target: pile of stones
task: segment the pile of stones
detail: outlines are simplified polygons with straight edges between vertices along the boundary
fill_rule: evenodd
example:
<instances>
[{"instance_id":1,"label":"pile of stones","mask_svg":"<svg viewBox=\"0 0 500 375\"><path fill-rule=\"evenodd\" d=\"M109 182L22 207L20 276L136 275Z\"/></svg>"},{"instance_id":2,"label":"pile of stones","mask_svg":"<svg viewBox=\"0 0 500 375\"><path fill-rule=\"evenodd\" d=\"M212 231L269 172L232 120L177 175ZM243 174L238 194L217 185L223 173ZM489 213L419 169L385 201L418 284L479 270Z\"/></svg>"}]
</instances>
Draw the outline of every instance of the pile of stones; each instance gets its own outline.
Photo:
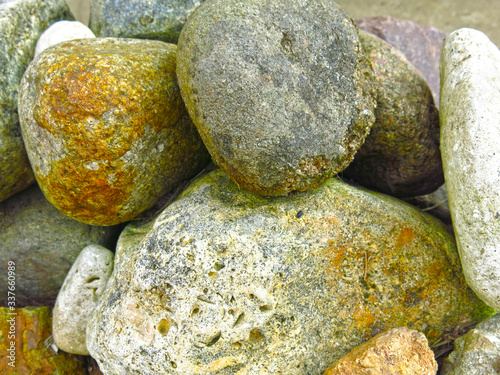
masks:
<instances>
[{"instance_id":1,"label":"pile of stones","mask_svg":"<svg viewBox=\"0 0 500 375\"><path fill-rule=\"evenodd\" d=\"M435 29L390 17L353 20L333 1L293 2L282 0L216 0L175 2L93 1L89 28L74 20L63 0L13 0L0 4L1 75L0 140L0 255L17 265L16 306L2 295L3 315L11 308L27 322L44 318L44 330L17 364L29 372L40 365L50 371L67 367L81 374L92 357L94 371L110 374L360 374L375 368L380 373L437 374L460 374L493 374L500 358L500 325L496 314L500 304L500 52L480 30L460 29L447 36ZM33 350L41 352L35 363L26 359ZM25 348L19 333L19 352ZM43 339L51 334L55 343Z\"/></svg>"}]
</instances>

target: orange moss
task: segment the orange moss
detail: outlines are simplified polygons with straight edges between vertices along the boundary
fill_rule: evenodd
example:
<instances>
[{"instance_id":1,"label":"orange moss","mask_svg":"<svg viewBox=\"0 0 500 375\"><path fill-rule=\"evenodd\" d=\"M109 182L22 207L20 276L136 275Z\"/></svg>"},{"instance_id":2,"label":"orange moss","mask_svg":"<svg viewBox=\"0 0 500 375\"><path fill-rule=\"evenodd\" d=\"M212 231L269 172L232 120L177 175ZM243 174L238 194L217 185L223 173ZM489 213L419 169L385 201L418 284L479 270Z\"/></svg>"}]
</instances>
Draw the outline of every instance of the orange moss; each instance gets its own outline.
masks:
<instances>
[{"instance_id":1,"label":"orange moss","mask_svg":"<svg viewBox=\"0 0 500 375\"><path fill-rule=\"evenodd\" d=\"M408 244L413 240L416 235L416 231L414 229L406 227L407 228L403 228L398 236L396 244L396 247L399 249Z\"/></svg>"}]
</instances>

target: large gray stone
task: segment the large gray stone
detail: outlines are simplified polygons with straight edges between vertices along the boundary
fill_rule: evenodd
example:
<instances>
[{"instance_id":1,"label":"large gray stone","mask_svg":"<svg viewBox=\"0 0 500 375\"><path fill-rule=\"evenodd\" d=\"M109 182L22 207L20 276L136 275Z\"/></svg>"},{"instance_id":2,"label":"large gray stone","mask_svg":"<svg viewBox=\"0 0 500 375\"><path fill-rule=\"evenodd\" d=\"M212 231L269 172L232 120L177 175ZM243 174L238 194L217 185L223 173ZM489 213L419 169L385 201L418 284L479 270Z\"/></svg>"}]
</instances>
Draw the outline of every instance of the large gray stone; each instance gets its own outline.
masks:
<instances>
[{"instance_id":1,"label":"large gray stone","mask_svg":"<svg viewBox=\"0 0 500 375\"><path fill-rule=\"evenodd\" d=\"M88 320L105 289L113 269L113 262L114 254L109 250L99 245L92 244L84 248L76 259L66 277L57 297L53 312L52 332L54 340L58 348L70 353L85 355L89 354L85 344L86 338L86 327Z\"/></svg>"},{"instance_id":2,"label":"large gray stone","mask_svg":"<svg viewBox=\"0 0 500 375\"><path fill-rule=\"evenodd\" d=\"M432 345L438 341L451 341L456 332L491 315L491 311L465 284L454 242L439 221L411 206L393 198L352 187L333 178L314 189L288 197L264 198L239 187L220 169L196 181L152 223L143 230L135 226L125 231L127 238L120 238L120 260L87 327L87 347L105 374L296 374L319 373L363 340L389 328L404 326L424 332Z\"/></svg>"},{"instance_id":3,"label":"large gray stone","mask_svg":"<svg viewBox=\"0 0 500 375\"><path fill-rule=\"evenodd\" d=\"M0 203L0 259L14 261L16 265L16 306L53 306L59 290L68 272L81 250L86 246L95 243L113 250L120 227L100 227L83 224L66 216L60 212L47 201L38 187L35 185ZM0 288L7 291L7 279L3 277L0 280ZM7 292L0 297L0 305L7 306Z\"/></svg>"},{"instance_id":4,"label":"large gray stone","mask_svg":"<svg viewBox=\"0 0 500 375\"><path fill-rule=\"evenodd\" d=\"M500 314L498 314L475 326L476 327L454 341L455 349L444 362L441 370L440 375L496 375L500 374Z\"/></svg>"},{"instance_id":5,"label":"large gray stone","mask_svg":"<svg viewBox=\"0 0 500 375\"><path fill-rule=\"evenodd\" d=\"M90 16L90 27L97 37L111 37L136 38L158 40L176 44L181 30L190 14L203 0L116 0L112 1L106 0L93 0L91 3Z\"/></svg>"},{"instance_id":6,"label":"large gray stone","mask_svg":"<svg viewBox=\"0 0 500 375\"><path fill-rule=\"evenodd\" d=\"M0 202L27 187L35 181L22 140L17 109L18 93L19 85L24 72L33 57L36 43L43 31L56 21L63 19L73 19L69 9L64 0L18 0L0 3L0 142Z\"/></svg>"},{"instance_id":7,"label":"large gray stone","mask_svg":"<svg viewBox=\"0 0 500 375\"><path fill-rule=\"evenodd\" d=\"M500 51L482 32L471 29L460 29L449 35L445 40L441 62L441 147L449 204L458 247L466 280L479 297L493 308L500 309L500 62Z\"/></svg>"},{"instance_id":8,"label":"large gray stone","mask_svg":"<svg viewBox=\"0 0 500 375\"><path fill-rule=\"evenodd\" d=\"M257 0L213 0L205 2L195 10L183 29L179 41L177 73L182 95L189 113L214 161L241 186L263 195L285 195L295 190L303 191L313 187L347 167L364 140L374 120L375 99L372 83L372 69L366 57L355 26L350 18L331 0L310 1L305 7L301 2Z\"/></svg>"}]
</instances>

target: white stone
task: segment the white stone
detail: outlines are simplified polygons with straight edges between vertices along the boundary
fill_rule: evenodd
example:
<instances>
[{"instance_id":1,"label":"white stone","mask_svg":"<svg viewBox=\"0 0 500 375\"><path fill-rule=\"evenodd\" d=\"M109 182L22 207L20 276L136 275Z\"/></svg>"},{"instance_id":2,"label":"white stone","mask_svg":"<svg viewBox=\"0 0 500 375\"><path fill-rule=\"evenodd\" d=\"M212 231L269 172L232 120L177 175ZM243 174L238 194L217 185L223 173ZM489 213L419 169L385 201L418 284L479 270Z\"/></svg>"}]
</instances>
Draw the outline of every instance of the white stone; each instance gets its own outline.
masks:
<instances>
[{"instance_id":1,"label":"white stone","mask_svg":"<svg viewBox=\"0 0 500 375\"><path fill-rule=\"evenodd\" d=\"M482 32L471 29L461 29L452 33L446 38L441 59L441 107L440 111L441 133L441 149L451 214L458 247L466 280L471 287L482 300L494 309L500 310L500 51Z\"/></svg>"},{"instance_id":2,"label":"white stone","mask_svg":"<svg viewBox=\"0 0 500 375\"><path fill-rule=\"evenodd\" d=\"M71 268L58 295L53 312L53 338L59 348L69 353L85 355L89 354L85 344L87 320L93 311L107 284L113 269L114 254L109 250L99 245L89 245L83 249Z\"/></svg>"},{"instance_id":3,"label":"white stone","mask_svg":"<svg viewBox=\"0 0 500 375\"><path fill-rule=\"evenodd\" d=\"M62 42L75 39L90 38L95 38L94 33L86 26L80 22L76 21L58 21L50 26L47 30L44 31L38 40L35 50L35 57L44 50L49 47Z\"/></svg>"}]
</instances>

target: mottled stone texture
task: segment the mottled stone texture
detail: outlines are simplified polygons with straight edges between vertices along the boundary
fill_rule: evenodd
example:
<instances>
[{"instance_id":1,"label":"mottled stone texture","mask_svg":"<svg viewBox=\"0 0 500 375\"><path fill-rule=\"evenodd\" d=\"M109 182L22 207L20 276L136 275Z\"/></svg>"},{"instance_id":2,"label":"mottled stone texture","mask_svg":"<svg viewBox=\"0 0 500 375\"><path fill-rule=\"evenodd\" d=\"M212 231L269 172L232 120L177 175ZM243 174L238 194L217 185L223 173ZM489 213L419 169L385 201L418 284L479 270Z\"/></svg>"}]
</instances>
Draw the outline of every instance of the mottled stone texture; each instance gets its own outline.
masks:
<instances>
[{"instance_id":1,"label":"mottled stone texture","mask_svg":"<svg viewBox=\"0 0 500 375\"><path fill-rule=\"evenodd\" d=\"M444 362L439 375L495 375L500 374L500 313L479 324L473 329L462 336L455 340L455 349Z\"/></svg>"},{"instance_id":2,"label":"mottled stone texture","mask_svg":"<svg viewBox=\"0 0 500 375\"><path fill-rule=\"evenodd\" d=\"M86 361L81 357L62 352L54 353L45 343L51 332L51 307L34 307L18 308L11 310L5 307L0 307L0 353L0 374L5 375L49 375L53 374L66 375L86 375ZM10 359L8 357L12 341L14 342L15 358L15 367L9 366ZM10 339L11 330L10 319L15 318L14 340Z\"/></svg>"},{"instance_id":3,"label":"mottled stone texture","mask_svg":"<svg viewBox=\"0 0 500 375\"><path fill-rule=\"evenodd\" d=\"M97 37L117 37L134 38L158 40L171 43L177 43L180 32L190 14L204 0L116 0L112 1L106 0L93 0L91 3L90 16L90 27Z\"/></svg>"},{"instance_id":4,"label":"mottled stone texture","mask_svg":"<svg viewBox=\"0 0 500 375\"><path fill-rule=\"evenodd\" d=\"M429 347L425 335L417 331L403 327L392 329L377 335L368 341L355 348L326 370L323 375L414 375L435 375L438 368L437 363L434 358L434 354Z\"/></svg>"},{"instance_id":5,"label":"mottled stone texture","mask_svg":"<svg viewBox=\"0 0 500 375\"><path fill-rule=\"evenodd\" d=\"M19 106L21 124L27 151L38 182L47 199L65 214L85 223L96 225L112 225L127 221L154 205L157 200L181 181L194 175L208 163L209 156L185 109L176 80L176 46L158 41L109 38L93 38L76 40L56 45L46 50L31 63L21 83Z\"/></svg>"},{"instance_id":6,"label":"mottled stone texture","mask_svg":"<svg viewBox=\"0 0 500 375\"><path fill-rule=\"evenodd\" d=\"M24 147L19 124L17 106L19 85L22 76L33 56L37 40L44 30L54 22L63 19L73 19L68 7L63 0L18 0L0 4L0 144L0 201L27 187L35 181Z\"/></svg>"},{"instance_id":7,"label":"mottled stone texture","mask_svg":"<svg viewBox=\"0 0 500 375\"><path fill-rule=\"evenodd\" d=\"M482 32L471 29L460 29L449 35L445 41L441 63L441 148L450 209L458 247L466 280L471 287L482 300L495 309L500 310L500 102L500 51Z\"/></svg>"},{"instance_id":8,"label":"mottled stone texture","mask_svg":"<svg viewBox=\"0 0 500 375\"><path fill-rule=\"evenodd\" d=\"M86 336L86 327L88 319L105 289L113 269L113 262L114 254L109 250L101 246L92 244L83 249L68 273L59 293L54 307L52 331L55 342L59 348L69 353L85 355L89 354L85 344Z\"/></svg>"},{"instance_id":9,"label":"mottled stone texture","mask_svg":"<svg viewBox=\"0 0 500 375\"><path fill-rule=\"evenodd\" d=\"M377 97L376 120L364 144L355 156L354 160L344 172L346 176L353 178L361 184L398 197L408 197L427 194L437 189L444 182L439 144L439 116L429 88L419 73L400 52L379 38L367 32L361 32L360 35L374 68L376 80Z\"/></svg>"},{"instance_id":10,"label":"mottled stone texture","mask_svg":"<svg viewBox=\"0 0 500 375\"><path fill-rule=\"evenodd\" d=\"M16 286L16 307L40 305L53 306L60 288L69 270L82 249L86 246L95 243L112 249L115 245L119 227L100 227L84 224L68 217L60 212L47 201L38 187L35 185L0 203L0 259L14 261L17 266L16 273L17 277ZM7 290L7 278L0 277L0 290ZM0 294L0 305L6 306L7 294Z\"/></svg>"},{"instance_id":11,"label":"mottled stone texture","mask_svg":"<svg viewBox=\"0 0 500 375\"><path fill-rule=\"evenodd\" d=\"M215 162L241 186L263 195L285 195L295 190L303 191L313 187L346 167L363 142L374 120L373 110L375 105L371 67L366 58L355 25L335 3L329 0L319 0L305 4L283 0L271 1L265 0L215 0L199 5L180 34L177 73L182 94L189 112Z\"/></svg>"},{"instance_id":12,"label":"mottled stone texture","mask_svg":"<svg viewBox=\"0 0 500 375\"><path fill-rule=\"evenodd\" d=\"M362 341L390 328L404 326L424 332L431 343L453 340L464 328L489 316L491 312L465 284L453 240L438 220L396 199L349 186L336 179L329 179L317 188L284 198L264 198L239 187L220 169L196 181L154 221L149 232L137 230L128 231L130 248L122 249L120 265L114 272L87 328L87 348L106 374L236 374L318 374ZM127 246L126 241L120 241L120 246Z\"/></svg>"},{"instance_id":13,"label":"mottled stone texture","mask_svg":"<svg viewBox=\"0 0 500 375\"><path fill-rule=\"evenodd\" d=\"M355 20L356 25L361 29L372 33L384 40L402 52L408 60L416 67L431 89L436 104L439 108L439 97L440 87L439 64L443 42L446 36L446 34L436 28L416 23L410 20L397 19L389 16L383 17L361 18Z\"/></svg>"}]
</instances>

